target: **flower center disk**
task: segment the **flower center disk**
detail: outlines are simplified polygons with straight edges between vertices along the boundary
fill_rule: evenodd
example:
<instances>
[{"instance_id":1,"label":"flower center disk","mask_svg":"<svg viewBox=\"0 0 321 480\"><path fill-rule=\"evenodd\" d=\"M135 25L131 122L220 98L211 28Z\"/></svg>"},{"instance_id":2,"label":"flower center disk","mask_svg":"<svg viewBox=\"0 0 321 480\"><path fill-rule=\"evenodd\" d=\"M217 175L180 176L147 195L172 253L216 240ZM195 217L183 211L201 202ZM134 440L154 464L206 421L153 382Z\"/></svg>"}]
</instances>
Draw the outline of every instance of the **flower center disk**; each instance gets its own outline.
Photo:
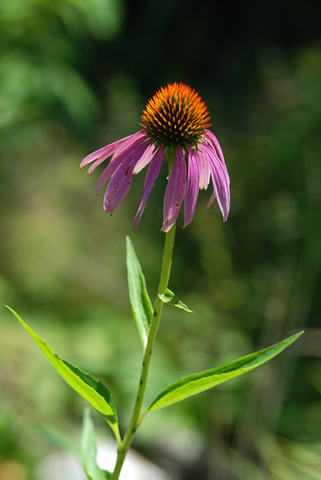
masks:
<instances>
[{"instance_id":1,"label":"flower center disk","mask_svg":"<svg viewBox=\"0 0 321 480\"><path fill-rule=\"evenodd\" d=\"M161 88L148 102L142 116L142 125L146 133L153 141L157 146L161 145L170 146L188 146L196 147L197 142L204 133L205 129L210 127L210 118L208 110L205 104L198 93L189 86L182 83L173 83Z\"/></svg>"}]
</instances>

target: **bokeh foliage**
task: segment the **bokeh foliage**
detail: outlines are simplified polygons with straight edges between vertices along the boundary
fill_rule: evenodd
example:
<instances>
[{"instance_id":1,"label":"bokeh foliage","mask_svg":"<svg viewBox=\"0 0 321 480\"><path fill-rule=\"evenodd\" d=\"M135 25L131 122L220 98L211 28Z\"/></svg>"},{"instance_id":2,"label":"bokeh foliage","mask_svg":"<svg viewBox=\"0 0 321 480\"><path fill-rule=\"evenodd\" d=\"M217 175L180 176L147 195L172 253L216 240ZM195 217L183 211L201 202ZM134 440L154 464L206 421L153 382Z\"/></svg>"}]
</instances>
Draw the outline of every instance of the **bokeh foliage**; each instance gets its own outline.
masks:
<instances>
[{"instance_id":1,"label":"bokeh foliage","mask_svg":"<svg viewBox=\"0 0 321 480\"><path fill-rule=\"evenodd\" d=\"M217 206L205 209L210 192L201 193L194 221L184 231L179 221L170 288L194 311L193 315L168 307L164 313L152 367L148 402L161 389L179 377L219 365L276 342L287 335L305 328L304 340L270 364L245 377L155 414L144 424L134 446L178 478L265 479L319 478L320 465L321 381L320 346L321 182L320 156L321 144L321 52L317 6L293 3L288 14L285 0L267 10L247 1L232 14L222 5L191 1L135 2L112 0L62 0L51 2L36 0L0 0L0 298L15 309L62 356L102 379L112 389L124 426L133 403L140 364L140 344L131 315L126 282L125 235L130 235L143 267L151 295L156 294L164 236L160 231L167 168L156 182L137 232L131 226L142 192L144 174L135 178L128 197L111 218L102 211L102 195L94 196L95 173L91 179L78 169L80 160L90 151L138 130L142 108L151 94L168 81L185 81L198 90L210 109L214 131L221 142L230 172L232 206L229 220L223 224ZM0 314L0 479L35 480L37 466L43 455L55 449L66 449L79 438L84 402L62 383L5 308ZM93 419L106 435L97 416Z\"/></svg>"}]
</instances>

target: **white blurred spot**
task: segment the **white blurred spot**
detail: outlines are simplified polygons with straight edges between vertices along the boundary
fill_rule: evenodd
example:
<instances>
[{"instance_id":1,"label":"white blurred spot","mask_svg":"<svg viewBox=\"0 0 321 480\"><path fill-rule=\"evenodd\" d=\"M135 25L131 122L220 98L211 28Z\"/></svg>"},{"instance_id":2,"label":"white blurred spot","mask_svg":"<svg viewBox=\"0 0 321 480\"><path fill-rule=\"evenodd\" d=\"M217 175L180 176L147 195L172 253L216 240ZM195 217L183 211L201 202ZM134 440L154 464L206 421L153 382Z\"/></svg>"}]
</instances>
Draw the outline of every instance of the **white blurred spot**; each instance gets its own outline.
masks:
<instances>
[{"instance_id":1,"label":"white blurred spot","mask_svg":"<svg viewBox=\"0 0 321 480\"><path fill-rule=\"evenodd\" d=\"M68 452L59 452L47 456L38 466L35 473L35 480L88 480L83 470L80 458L76 455ZM130 449L127 456L120 476L120 480L171 480L171 478L161 469L136 452ZM111 440L98 440L98 449L97 462L100 468L110 471L113 470L116 460L116 444Z\"/></svg>"}]
</instances>

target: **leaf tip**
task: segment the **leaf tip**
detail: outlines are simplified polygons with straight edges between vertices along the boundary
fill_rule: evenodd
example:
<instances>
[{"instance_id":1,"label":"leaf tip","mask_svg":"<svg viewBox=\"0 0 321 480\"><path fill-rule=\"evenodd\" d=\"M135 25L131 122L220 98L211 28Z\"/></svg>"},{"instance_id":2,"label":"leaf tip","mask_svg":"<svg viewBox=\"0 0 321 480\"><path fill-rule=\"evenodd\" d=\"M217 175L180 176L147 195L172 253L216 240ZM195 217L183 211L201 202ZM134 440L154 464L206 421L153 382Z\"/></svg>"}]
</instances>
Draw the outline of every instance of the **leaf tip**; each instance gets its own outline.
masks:
<instances>
[{"instance_id":1,"label":"leaf tip","mask_svg":"<svg viewBox=\"0 0 321 480\"><path fill-rule=\"evenodd\" d=\"M131 239L127 234L126 239L126 244L127 246L132 245L132 243Z\"/></svg>"},{"instance_id":2,"label":"leaf tip","mask_svg":"<svg viewBox=\"0 0 321 480\"><path fill-rule=\"evenodd\" d=\"M10 311L17 317L17 313L9 306L8 305L4 305L5 307L6 308Z\"/></svg>"},{"instance_id":3,"label":"leaf tip","mask_svg":"<svg viewBox=\"0 0 321 480\"><path fill-rule=\"evenodd\" d=\"M167 288L164 294L158 293L158 297L160 298L162 302L179 308L189 313L193 313L193 311L188 308L184 303L179 300L171 290Z\"/></svg>"},{"instance_id":4,"label":"leaf tip","mask_svg":"<svg viewBox=\"0 0 321 480\"><path fill-rule=\"evenodd\" d=\"M288 338L290 339L294 342L296 340L304 333L304 330L301 331L295 334Z\"/></svg>"}]
</instances>

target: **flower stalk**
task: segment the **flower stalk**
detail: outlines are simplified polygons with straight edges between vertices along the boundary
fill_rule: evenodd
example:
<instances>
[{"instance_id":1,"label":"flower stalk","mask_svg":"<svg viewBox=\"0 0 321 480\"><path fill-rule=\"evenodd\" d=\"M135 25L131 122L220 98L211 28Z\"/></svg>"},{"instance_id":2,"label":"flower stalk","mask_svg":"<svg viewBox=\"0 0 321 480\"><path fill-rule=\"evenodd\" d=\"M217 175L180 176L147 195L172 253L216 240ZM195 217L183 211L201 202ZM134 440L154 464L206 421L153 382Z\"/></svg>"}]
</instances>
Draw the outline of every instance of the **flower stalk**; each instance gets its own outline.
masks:
<instances>
[{"instance_id":1,"label":"flower stalk","mask_svg":"<svg viewBox=\"0 0 321 480\"><path fill-rule=\"evenodd\" d=\"M154 306L154 311L149 333L148 340L144 354L140 379L135 405L131 421L127 431L117 451L117 459L114 471L110 480L118 480L125 458L134 436L144 417L141 412L145 395L146 388L149 369L153 350L163 307L163 303L157 294ZM166 234L161 271L158 293L163 295L166 291L169 282L171 267L176 228L176 222L173 226ZM170 169L172 164L169 153L169 163Z\"/></svg>"}]
</instances>

